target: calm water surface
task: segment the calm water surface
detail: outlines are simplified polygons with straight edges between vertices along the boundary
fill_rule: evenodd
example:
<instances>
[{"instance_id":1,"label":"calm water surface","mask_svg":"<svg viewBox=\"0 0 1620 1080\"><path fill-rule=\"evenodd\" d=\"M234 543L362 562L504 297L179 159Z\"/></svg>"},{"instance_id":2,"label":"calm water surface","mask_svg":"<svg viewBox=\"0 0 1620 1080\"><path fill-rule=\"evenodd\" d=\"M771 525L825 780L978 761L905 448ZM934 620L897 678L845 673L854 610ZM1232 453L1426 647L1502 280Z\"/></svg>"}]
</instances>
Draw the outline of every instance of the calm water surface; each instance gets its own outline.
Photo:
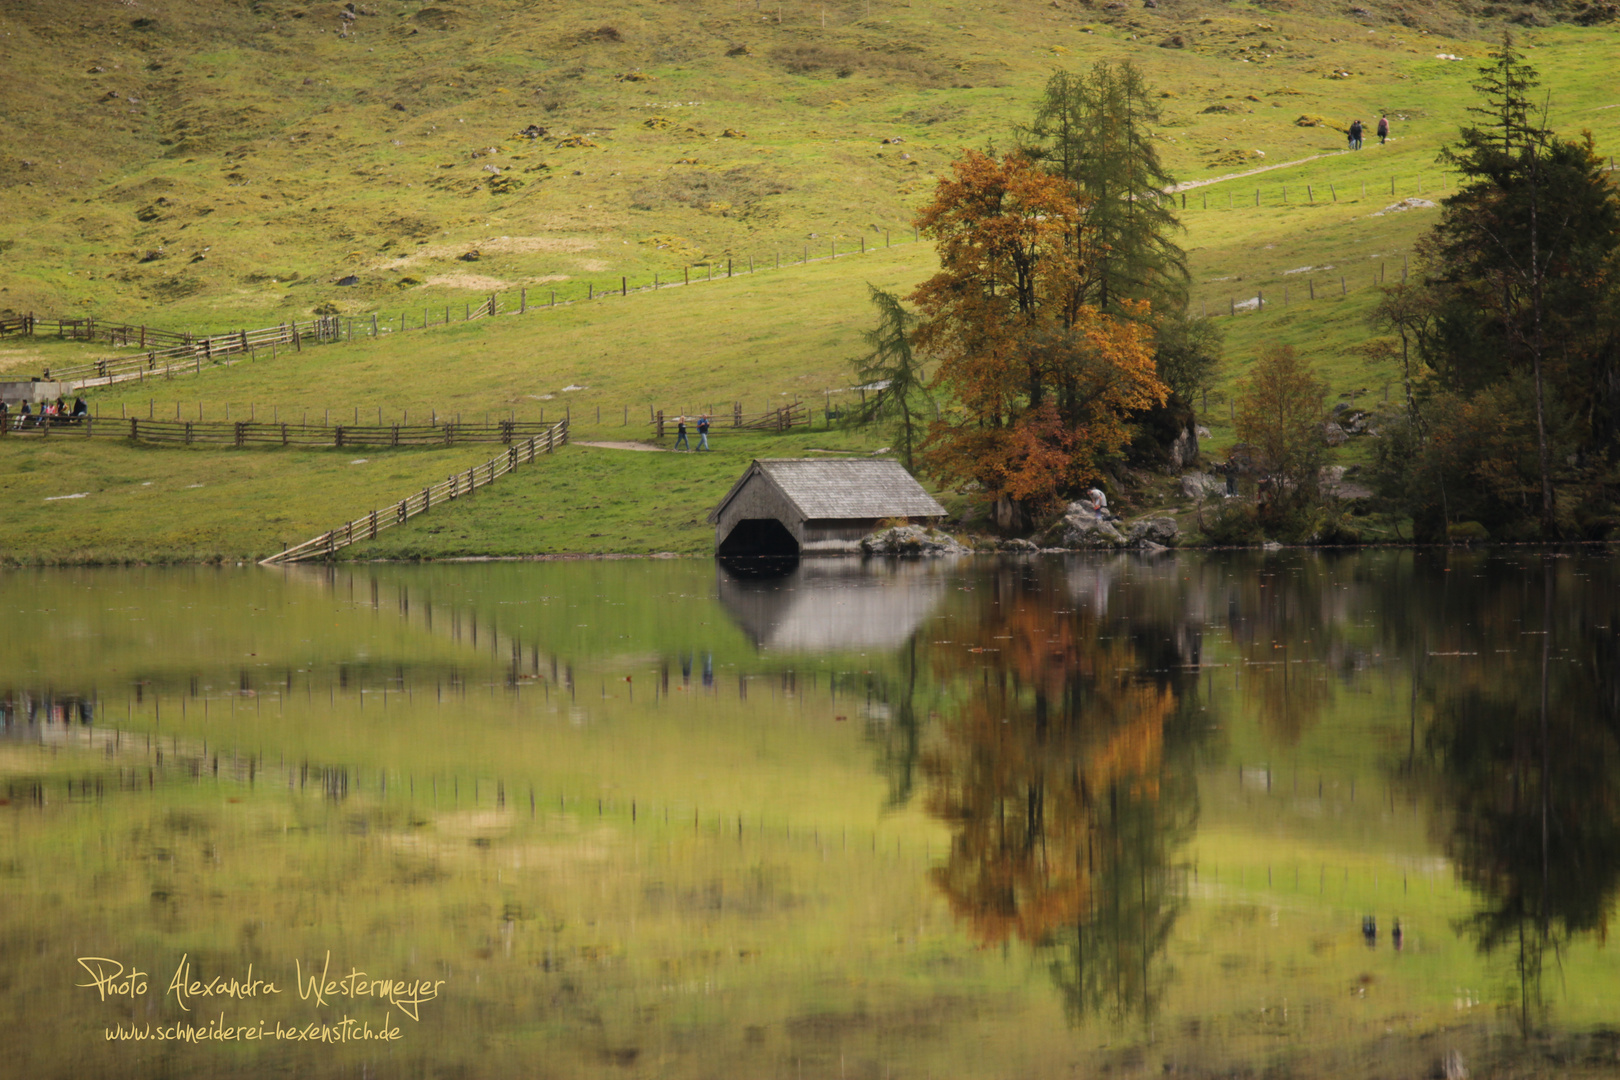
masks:
<instances>
[{"instance_id":1,"label":"calm water surface","mask_svg":"<svg viewBox=\"0 0 1620 1080\"><path fill-rule=\"evenodd\" d=\"M942 1077L1563 1075L1620 1073L1620 958L1604 944L1620 878L1620 660L1615 563L1588 554L1280 553L1265 556L806 563L785 574L734 572L695 560L320 569L75 570L0 574L0 1014L9 1020L1 1073L20 1076Z\"/></svg>"}]
</instances>

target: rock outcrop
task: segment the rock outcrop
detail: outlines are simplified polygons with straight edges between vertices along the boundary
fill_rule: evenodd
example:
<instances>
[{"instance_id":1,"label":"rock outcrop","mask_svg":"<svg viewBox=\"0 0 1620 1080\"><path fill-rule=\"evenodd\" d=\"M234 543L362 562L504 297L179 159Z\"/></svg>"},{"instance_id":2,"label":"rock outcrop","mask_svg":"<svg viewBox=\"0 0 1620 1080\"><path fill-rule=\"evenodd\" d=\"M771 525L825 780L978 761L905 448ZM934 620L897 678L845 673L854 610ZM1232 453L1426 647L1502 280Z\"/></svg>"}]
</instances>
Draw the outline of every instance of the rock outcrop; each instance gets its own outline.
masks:
<instances>
[{"instance_id":1,"label":"rock outcrop","mask_svg":"<svg viewBox=\"0 0 1620 1080\"><path fill-rule=\"evenodd\" d=\"M1195 501L1210 498L1219 498L1225 493L1225 483L1223 478L1200 472L1192 472L1183 475L1180 479L1180 487L1183 497Z\"/></svg>"},{"instance_id":2,"label":"rock outcrop","mask_svg":"<svg viewBox=\"0 0 1620 1080\"><path fill-rule=\"evenodd\" d=\"M1129 542L1111 519L1093 510L1088 502L1075 502L1069 504L1061 518L1045 531L1037 541L1042 547L1070 549L1123 548Z\"/></svg>"},{"instance_id":3,"label":"rock outcrop","mask_svg":"<svg viewBox=\"0 0 1620 1080\"><path fill-rule=\"evenodd\" d=\"M907 525L894 527L871 534L860 541L861 551L866 554L927 556L963 553L967 549L954 538L944 533L918 525Z\"/></svg>"},{"instance_id":4,"label":"rock outcrop","mask_svg":"<svg viewBox=\"0 0 1620 1080\"><path fill-rule=\"evenodd\" d=\"M1129 542L1134 546L1144 546L1151 545L1162 548L1173 545L1179 537L1179 529L1174 519L1169 517L1153 517L1138 520L1131 525L1128 534Z\"/></svg>"}]
</instances>

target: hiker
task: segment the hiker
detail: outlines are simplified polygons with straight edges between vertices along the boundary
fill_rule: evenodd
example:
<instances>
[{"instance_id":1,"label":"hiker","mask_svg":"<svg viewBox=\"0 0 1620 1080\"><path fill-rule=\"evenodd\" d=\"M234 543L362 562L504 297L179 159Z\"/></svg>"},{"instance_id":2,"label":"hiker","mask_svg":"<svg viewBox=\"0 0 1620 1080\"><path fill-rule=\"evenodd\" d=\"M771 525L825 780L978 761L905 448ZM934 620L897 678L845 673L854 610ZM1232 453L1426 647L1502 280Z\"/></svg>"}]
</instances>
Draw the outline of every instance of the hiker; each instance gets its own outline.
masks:
<instances>
[{"instance_id":1,"label":"hiker","mask_svg":"<svg viewBox=\"0 0 1620 1080\"><path fill-rule=\"evenodd\" d=\"M711 450L708 443L708 433L710 425L707 415L700 416L697 426L697 430L700 437L700 443L697 449L701 451Z\"/></svg>"},{"instance_id":2,"label":"hiker","mask_svg":"<svg viewBox=\"0 0 1620 1080\"><path fill-rule=\"evenodd\" d=\"M690 451L690 446L688 442L685 418L681 417L678 421L677 434L677 439L673 449L678 450L685 448Z\"/></svg>"},{"instance_id":3,"label":"hiker","mask_svg":"<svg viewBox=\"0 0 1620 1080\"><path fill-rule=\"evenodd\" d=\"M1389 135L1390 127L1387 115L1382 115L1377 124L1377 134L1379 139L1380 145L1384 145Z\"/></svg>"},{"instance_id":4,"label":"hiker","mask_svg":"<svg viewBox=\"0 0 1620 1080\"><path fill-rule=\"evenodd\" d=\"M1105 515L1107 508L1106 494L1099 489L1093 488L1088 493L1092 510L1099 515Z\"/></svg>"},{"instance_id":5,"label":"hiker","mask_svg":"<svg viewBox=\"0 0 1620 1080\"><path fill-rule=\"evenodd\" d=\"M1351 149L1358 150L1362 148L1363 132L1363 126L1361 121L1358 119L1352 122L1350 130L1350 137Z\"/></svg>"},{"instance_id":6,"label":"hiker","mask_svg":"<svg viewBox=\"0 0 1620 1080\"><path fill-rule=\"evenodd\" d=\"M89 412L88 406L82 396L77 397L70 415L75 418L83 418L88 416Z\"/></svg>"}]
</instances>

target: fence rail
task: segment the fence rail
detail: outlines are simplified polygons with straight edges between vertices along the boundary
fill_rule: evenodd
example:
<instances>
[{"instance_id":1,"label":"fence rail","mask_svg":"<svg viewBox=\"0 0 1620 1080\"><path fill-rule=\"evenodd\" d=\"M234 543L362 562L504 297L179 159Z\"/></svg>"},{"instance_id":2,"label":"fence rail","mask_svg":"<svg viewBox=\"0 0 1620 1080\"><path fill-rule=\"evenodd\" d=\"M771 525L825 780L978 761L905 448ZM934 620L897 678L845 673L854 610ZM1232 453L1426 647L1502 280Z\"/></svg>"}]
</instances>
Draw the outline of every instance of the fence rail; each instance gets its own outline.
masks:
<instances>
[{"instance_id":1,"label":"fence rail","mask_svg":"<svg viewBox=\"0 0 1620 1080\"><path fill-rule=\"evenodd\" d=\"M768 409L752 416L745 416L741 402L734 403L730 419L732 428L737 429L769 431L784 431L797 426L811 425L811 418L804 404L797 401L787 405ZM654 429L656 438L662 440L666 435L666 429L682 420L693 420L693 415L689 413L668 413L664 410L657 410L648 422ZM711 423L718 419L717 413L705 414L715 418Z\"/></svg>"},{"instance_id":2,"label":"fence rail","mask_svg":"<svg viewBox=\"0 0 1620 1080\"><path fill-rule=\"evenodd\" d=\"M487 461L405 497L395 504L376 510L260 561L260 565L270 566L331 556L338 550L361 540L375 538L381 531L403 523L412 517L427 511L435 504L469 495L479 487L486 486L522 464L534 462L537 456L550 453L568 441L568 422L562 421Z\"/></svg>"},{"instance_id":3,"label":"fence rail","mask_svg":"<svg viewBox=\"0 0 1620 1080\"><path fill-rule=\"evenodd\" d=\"M284 345L300 351L305 343L321 343L341 340L343 333L341 322L336 316L319 316L307 321L286 323L252 330L241 330L195 338L159 349L149 349L140 355L100 359L56 369L44 369L43 380L66 382L76 389L171 375L177 367L182 371L190 368L200 372L202 365L231 355ZM149 328L142 328L148 334L155 333Z\"/></svg>"},{"instance_id":4,"label":"fence rail","mask_svg":"<svg viewBox=\"0 0 1620 1080\"><path fill-rule=\"evenodd\" d=\"M506 420L493 423L460 423L453 421L431 424L358 425L354 424L323 425L250 421L218 422L129 419L128 438L139 442L230 445L328 446L338 448L371 448L428 446L450 446L459 443L511 443L525 438L543 436L558 426L535 422Z\"/></svg>"}]
</instances>

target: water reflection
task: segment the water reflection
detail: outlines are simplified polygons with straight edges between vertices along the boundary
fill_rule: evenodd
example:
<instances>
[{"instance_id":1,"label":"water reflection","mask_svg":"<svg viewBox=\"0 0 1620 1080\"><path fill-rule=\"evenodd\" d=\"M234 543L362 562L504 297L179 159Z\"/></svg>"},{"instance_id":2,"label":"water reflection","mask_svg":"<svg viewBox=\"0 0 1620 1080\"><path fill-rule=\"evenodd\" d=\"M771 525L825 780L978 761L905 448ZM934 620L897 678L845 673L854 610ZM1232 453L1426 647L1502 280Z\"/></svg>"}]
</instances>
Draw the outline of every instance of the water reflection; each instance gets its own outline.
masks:
<instances>
[{"instance_id":1,"label":"water reflection","mask_svg":"<svg viewBox=\"0 0 1620 1080\"><path fill-rule=\"evenodd\" d=\"M1620 889L1620 638L1615 631L1612 593L1592 605L1573 592L1584 586L1547 560L1539 571L1503 580L1498 574L1451 602L1463 617L1440 649L1430 651L1422 689L1434 710L1426 744L1443 841L1461 876L1480 896L1478 908L1456 922L1484 954L1509 960L1516 982L1515 1012L1525 1034L1546 1021L1545 977L1548 957L1560 957L1583 935L1606 940L1609 917ZM1513 627L1508 639L1484 629L1494 625Z\"/></svg>"},{"instance_id":2,"label":"water reflection","mask_svg":"<svg viewBox=\"0 0 1620 1080\"><path fill-rule=\"evenodd\" d=\"M931 876L952 909L982 945L1018 940L1046 955L1054 980L1076 1020L1097 1013L1117 1018L1154 1013L1169 975L1163 952L1183 902L1184 850L1198 819L1193 749L1206 727L1193 723L1185 691L1198 677L1185 671L1176 635L1153 623L1130 626L1107 618L1106 592L1088 591L1093 602L1076 609L1062 579L1036 567L1008 566L980 581L976 607L952 628L974 660L965 676L966 700L940 719L938 736L921 758L928 811L952 829L949 855ZM964 649L953 642L935 649L936 673L958 678Z\"/></svg>"},{"instance_id":3,"label":"water reflection","mask_svg":"<svg viewBox=\"0 0 1620 1080\"><path fill-rule=\"evenodd\" d=\"M819 653L872 650L893 651L904 645L935 609L946 590L950 569L937 561L903 563L852 557L807 560L777 568L781 574L739 574L734 564L722 564L717 576L719 597L726 610L759 649L779 653Z\"/></svg>"},{"instance_id":4,"label":"water reflection","mask_svg":"<svg viewBox=\"0 0 1620 1080\"><path fill-rule=\"evenodd\" d=\"M1613 568L1607 560L1378 553L1339 558L1280 552L1256 556L815 564L744 580L703 562L320 568L271 575L204 570L0 575L0 872L9 902L0 907L0 1007L15 1019L14 1069L27 1075L514 1075L543 1060L557 1076L759 1076L1430 1075L1454 1055L1477 1075L1579 1072L1613 1074L1620 978L1602 941L1620 889L1620 653ZM206 1049L147 1056L101 1037L106 1023L180 1018L172 997L104 1005L75 983L75 957L96 950L168 975L182 956L210 971L277 971L332 950L343 962L448 979L448 991L394 1047ZM326 1014L291 999L267 1005L270 1019Z\"/></svg>"}]
</instances>

